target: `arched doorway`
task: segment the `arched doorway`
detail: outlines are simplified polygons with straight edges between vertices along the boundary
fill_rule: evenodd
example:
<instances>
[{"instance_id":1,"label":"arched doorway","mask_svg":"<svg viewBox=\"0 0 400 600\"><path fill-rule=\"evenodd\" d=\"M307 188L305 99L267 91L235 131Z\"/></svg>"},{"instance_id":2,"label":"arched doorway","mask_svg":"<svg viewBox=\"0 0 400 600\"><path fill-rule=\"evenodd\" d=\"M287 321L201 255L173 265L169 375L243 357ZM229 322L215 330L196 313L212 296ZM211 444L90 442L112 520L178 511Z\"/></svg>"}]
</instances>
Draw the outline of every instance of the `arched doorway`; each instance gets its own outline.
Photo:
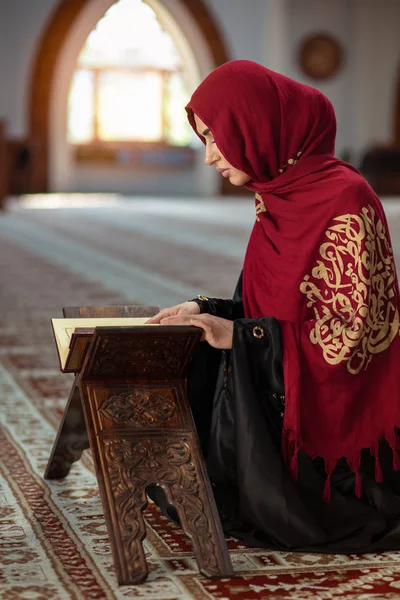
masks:
<instances>
[{"instance_id":1,"label":"arched doorway","mask_svg":"<svg viewBox=\"0 0 400 600\"><path fill-rule=\"evenodd\" d=\"M31 164L31 192L44 192L49 190L50 184L62 189L62 178L68 171L68 157L59 143L65 136L66 98L76 58L90 31L116 0L61 0L45 30L38 49L32 72L29 109L29 136L34 146ZM216 24L201 0L150 0L146 0L168 27L171 33L177 27L183 36L190 40L190 45L194 50L186 59L192 62L192 71L200 79L217 66L229 60L223 40Z\"/></svg>"}]
</instances>

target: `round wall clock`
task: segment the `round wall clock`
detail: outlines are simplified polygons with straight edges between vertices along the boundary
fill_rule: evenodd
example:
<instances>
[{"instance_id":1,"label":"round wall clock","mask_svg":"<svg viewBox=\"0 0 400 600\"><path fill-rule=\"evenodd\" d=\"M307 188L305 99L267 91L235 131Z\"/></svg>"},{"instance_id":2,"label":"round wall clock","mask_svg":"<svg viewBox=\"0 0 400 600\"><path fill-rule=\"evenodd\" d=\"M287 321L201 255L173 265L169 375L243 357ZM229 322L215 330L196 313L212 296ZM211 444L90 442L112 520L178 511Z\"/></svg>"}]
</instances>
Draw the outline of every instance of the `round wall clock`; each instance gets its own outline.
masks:
<instances>
[{"instance_id":1,"label":"round wall clock","mask_svg":"<svg viewBox=\"0 0 400 600\"><path fill-rule=\"evenodd\" d=\"M343 61L343 51L339 42L334 38L327 34L316 34L307 37L302 41L300 45L298 57L301 70L308 76L314 79L326 79L331 77L339 71Z\"/></svg>"}]
</instances>

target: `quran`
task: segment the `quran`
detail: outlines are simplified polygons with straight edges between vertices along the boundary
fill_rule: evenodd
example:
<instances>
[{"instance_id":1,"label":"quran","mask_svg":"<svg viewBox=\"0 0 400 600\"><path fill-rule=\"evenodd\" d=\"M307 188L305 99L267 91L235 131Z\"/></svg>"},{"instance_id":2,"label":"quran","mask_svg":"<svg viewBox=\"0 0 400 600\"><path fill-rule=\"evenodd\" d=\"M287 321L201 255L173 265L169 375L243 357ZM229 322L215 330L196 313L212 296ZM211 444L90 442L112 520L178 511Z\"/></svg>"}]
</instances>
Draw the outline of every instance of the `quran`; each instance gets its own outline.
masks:
<instances>
[{"instance_id":1,"label":"quran","mask_svg":"<svg viewBox=\"0 0 400 600\"><path fill-rule=\"evenodd\" d=\"M81 369L86 352L91 340L96 327L124 327L141 326L145 325L149 317L121 317L105 318L102 317L98 318L55 318L51 319L60 365L61 371L65 373L73 373L77 372ZM154 327L151 323L148 327Z\"/></svg>"}]
</instances>

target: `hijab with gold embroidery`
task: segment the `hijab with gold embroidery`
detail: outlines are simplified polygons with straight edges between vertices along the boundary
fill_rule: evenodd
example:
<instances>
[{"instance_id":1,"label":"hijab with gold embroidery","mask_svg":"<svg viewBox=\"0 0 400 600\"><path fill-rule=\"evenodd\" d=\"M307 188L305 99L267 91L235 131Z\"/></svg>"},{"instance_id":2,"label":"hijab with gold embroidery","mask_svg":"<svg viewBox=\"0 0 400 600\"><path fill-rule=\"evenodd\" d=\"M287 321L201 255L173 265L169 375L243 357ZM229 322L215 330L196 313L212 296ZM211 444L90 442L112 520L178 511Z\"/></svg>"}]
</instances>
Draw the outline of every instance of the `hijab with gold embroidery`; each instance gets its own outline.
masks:
<instances>
[{"instance_id":1,"label":"hijab with gold embroidery","mask_svg":"<svg viewBox=\"0 0 400 600\"><path fill-rule=\"evenodd\" d=\"M297 456L300 449L313 457L324 457L327 476L324 497L329 499L331 474L338 460L344 457L356 475L356 494L361 495L360 463L361 449L369 449L376 459L376 480L382 479L379 461L379 441L384 439L392 446L394 468L400 468L395 431L400 425L399 365L400 361L399 313L399 292L389 233L382 205L368 184L354 168L334 157L336 122L332 104L321 93L250 61L239 60L226 63L211 73L195 91L187 107L188 118L195 131L194 112L208 126L220 151L228 163L252 177L246 187L255 192L256 218L245 257L243 273L243 298L246 316L253 318L272 316L280 321L284 347L285 411L283 431L283 452L295 474L297 470Z\"/></svg>"}]
</instances>

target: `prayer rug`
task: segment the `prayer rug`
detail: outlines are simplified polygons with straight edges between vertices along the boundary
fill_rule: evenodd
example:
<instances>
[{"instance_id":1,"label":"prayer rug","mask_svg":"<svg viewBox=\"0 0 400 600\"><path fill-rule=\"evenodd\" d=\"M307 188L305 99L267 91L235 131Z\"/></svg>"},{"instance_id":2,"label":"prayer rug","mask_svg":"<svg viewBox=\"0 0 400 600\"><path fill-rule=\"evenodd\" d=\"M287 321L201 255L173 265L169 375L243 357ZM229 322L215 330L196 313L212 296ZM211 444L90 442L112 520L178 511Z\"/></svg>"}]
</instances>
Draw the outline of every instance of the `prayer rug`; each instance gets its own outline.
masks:
<instances>
[{"instance_id":1,"label":"prayer rug","mask_svg":"<svg viewBox=\"0 0 400 600\"><path fill-rule=\"evenodd\" d=\"M146 511L147 534L145 549L150 571L148 581L141 585L118 587L90 453L86 452L80 462L74 465L69 476L64 481L44 481L43 475L72 381L72 376L60 374L49 319L58 315L63 305L127 302L125 298L51 261L33 254L19 244L0 236L0 556L0 599L5 600L122 600L128 598L155 600L284 600L350 598L359 600L400 598L400 552L365 555L342 556L279 552L249 548L232 538L228 542L236 577L219 581L206 579L198 573L190 543L178 528L163 517L152 503Z\"/></svg>"}]
</instances>

